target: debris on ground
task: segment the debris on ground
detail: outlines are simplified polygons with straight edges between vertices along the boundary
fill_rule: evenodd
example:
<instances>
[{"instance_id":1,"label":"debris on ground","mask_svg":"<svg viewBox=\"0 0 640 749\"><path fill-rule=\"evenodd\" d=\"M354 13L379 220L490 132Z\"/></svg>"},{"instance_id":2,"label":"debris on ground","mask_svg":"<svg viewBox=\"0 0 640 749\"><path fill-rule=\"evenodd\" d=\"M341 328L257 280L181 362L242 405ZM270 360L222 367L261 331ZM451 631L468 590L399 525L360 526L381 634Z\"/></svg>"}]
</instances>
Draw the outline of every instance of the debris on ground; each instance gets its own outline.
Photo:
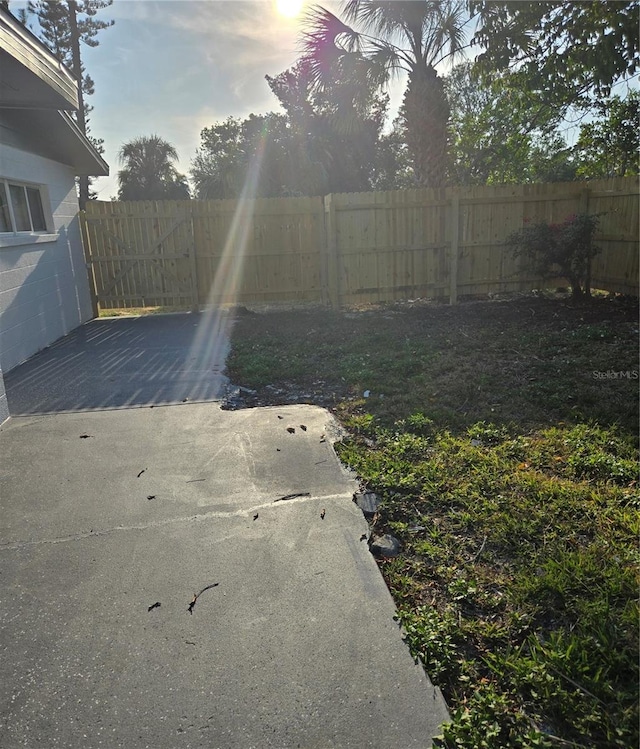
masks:
<instances>
[{"instance_id":1,"label":"debris on ground","mask_svg":"<svg viewBox=\"0 0 640 749\"><path fill-rule=\"evenodd\" d=\"M191 602L190 602L187 610L191 614L193 613L193 609L199 597L206 591L213 588L217 587L220 583L215 583L204 587L199 593L195 594Z\"/></svg>"},{"instance_id":2,"label":"debris on ground","mask_svg":"<svg viewBox=\"0 0 640 749\"><path fill-rule=\"evenodd\" d=\"M370 519L374 517L378 509L380 502L379 497L374 492L370 492L358 492L353 494L353 500L361 510L366 518Z\"/></svg>"},{"instance_id":3,"label":"debris on ground","mask_svg":"<svg viewBox=\"0 0 640 749\"><path fill-rule=\"evenodd\" d=\"M274 504L276 502L288 500L301 497L307 497L311 496L309 492L303 492L301 493L294 493L282 496L274 500Z\"/></svg>"},{"instance_id":4,"label":"debris on ground","mask_svg":"<svg viewBox=\"0 0 640 749\"><path fill-rule=\"evenodd\" d=\"M389 558L397 557L400 553L400 548L401 548L399 540L390 534L386 534L372 539L369 544L370 551L375 556Z\"/></svg>"},{"instance_id":5,"label":"debris on ground","mask_svg":"<svg viewBox=\"0 0 640 749\"><path fill-rule=\"evenodd\" d=\"M157 601L148 607L148 612L150 612L155 609L161 607L161 603Z\"/></svg>"}]
</instances>

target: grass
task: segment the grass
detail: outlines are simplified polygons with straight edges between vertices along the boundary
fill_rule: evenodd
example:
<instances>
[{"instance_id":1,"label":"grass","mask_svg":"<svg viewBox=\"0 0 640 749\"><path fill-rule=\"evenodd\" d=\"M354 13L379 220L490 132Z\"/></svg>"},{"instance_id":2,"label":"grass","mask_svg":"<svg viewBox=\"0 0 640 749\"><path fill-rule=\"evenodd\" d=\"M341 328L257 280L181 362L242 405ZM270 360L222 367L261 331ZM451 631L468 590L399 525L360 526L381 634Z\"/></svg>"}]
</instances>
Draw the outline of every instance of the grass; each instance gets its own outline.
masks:
<instances>
[{"instance_id":1,"label":"grass","mask_svg":"<svg viewBox=\"0 0 640 749\"><path fill-rule=\"evenodd\" d=\"M441 747L629 747L638 745L638 462L638 303L617 299L599 299L577 304L563 300L531 297L505 302L468 303L457 306L396 306L364 311L273 313L238 320L227 367L233 382L256 390L255 403L303 401L330 404L351 435L337 447L342 461L357 471L363 486L380 494L382 503L372 531L393 533L403 543L400 557L379 563L393 596L408 645L446 696L453 718L435 744Z\"/></svg>"}]
</instances>

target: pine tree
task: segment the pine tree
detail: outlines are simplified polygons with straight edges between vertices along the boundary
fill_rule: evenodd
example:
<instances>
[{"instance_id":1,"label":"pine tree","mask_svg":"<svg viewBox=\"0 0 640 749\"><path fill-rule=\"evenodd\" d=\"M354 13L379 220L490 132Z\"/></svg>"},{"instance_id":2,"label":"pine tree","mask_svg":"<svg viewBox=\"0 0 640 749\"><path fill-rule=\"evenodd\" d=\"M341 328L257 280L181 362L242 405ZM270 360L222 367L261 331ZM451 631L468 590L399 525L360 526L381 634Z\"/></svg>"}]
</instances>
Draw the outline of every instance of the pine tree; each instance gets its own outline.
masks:
<instances>
[{"instance_id":1,"label":"pine tree","mask_svg":"<svg viewBox=\"0 0 640 749\"><path fill-rule=\"evenodd\" d=\"M75 115L79 128L91 141L99 153L103 153L102 140L91 137L89 133L88 116L93 107L86 103L85 97L94 94L94 82L87 73L81 59L81 43L91 47L98 47L97 35L100 31L113 25L113 20L106 21L95 18L99 11L111 5L114 0L29 0L27 7L20 15L22 22L27 23L32 16L37 19L39 28L34 30L60 61L70 69L78 82L78 93L79 107ZM79 202L82 210L89 198L90 178L82 175L79 179Z\"/></svg>"}]
</instances>

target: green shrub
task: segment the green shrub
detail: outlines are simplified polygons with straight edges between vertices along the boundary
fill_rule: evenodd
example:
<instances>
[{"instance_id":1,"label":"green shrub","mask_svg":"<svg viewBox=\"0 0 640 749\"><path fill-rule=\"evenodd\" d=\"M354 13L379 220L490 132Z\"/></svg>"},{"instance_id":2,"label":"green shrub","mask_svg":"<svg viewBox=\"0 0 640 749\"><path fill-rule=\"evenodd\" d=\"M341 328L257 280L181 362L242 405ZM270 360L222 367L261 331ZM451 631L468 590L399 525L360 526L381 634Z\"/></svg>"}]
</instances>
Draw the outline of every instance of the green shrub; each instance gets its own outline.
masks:
<instances>
[{"instance_id":1,"label":"green shrub","mask_svg":"<svg viewBox=\"0 0 640 749\"><path fill-rule=\"evenodd\" d=\"M574 297L590 296L591 262L600 249L592 243L599 223L599 216L581 213L569 216L562 223L548 224L544 220L529 224L525 218L525 226L507 237L506 244L512 247L514 256L523 258L526 272L532 272L544 279L554 278L560 276L569 280Z\"/></svg>"}]
</instances>

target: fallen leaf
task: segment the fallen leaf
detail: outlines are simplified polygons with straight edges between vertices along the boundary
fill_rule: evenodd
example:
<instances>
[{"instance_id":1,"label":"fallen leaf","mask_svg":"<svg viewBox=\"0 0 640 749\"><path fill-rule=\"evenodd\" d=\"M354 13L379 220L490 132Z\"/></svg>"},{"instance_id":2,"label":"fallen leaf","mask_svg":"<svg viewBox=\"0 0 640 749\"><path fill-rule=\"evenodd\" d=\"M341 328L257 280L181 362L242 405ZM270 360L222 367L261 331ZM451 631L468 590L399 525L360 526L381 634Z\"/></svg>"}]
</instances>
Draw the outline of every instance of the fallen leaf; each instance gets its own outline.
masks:
<instances>
[{"instance_id":1,"label":"fallen leaf","mask_svg":"<svg viewBox=\"0 0 640 749\"><path fill-rule=\"evenodd\" d=\"M295 428L291 427L287 427L287 432L289 432L291 434L295 433Z\"/></svg>"},{"instance_id":2,"label":"fallen leaf","mask_svg":"<svg viewBox=\"0 0 640 749\"><path fill-rule=\"evenodd\" d=\"M259 515L259 513L255 513L255 516L254 514L253 519L254 521L258 519Z\"/></svg>"},{"instance_id":3,"label":"fallen leaf","mask_svg":"<svg viewBox=\"0 0 640 749\"><path fill-rule=\"evenodd\" d=\"M284 418L283 416L279 415L276 417L281 420Z\"/></svg>"},{"instance_id":4,"label":"fallen leaf","mask_svg":"<svg viewBox=\"0 0 640 749\"><path fill-rule=\"evenodd\" d=\"M360 538L359 540L362 541L366 541L367 539L367 534L365 533L363 533Z\"/></svg>"},{"instance_id":5,"label":"fallen leaf","mask_svg":"<svg viewBox=\"0 0 640 749\"><path fill-rule=\"evenodd\" d=\"M327 511L323 508L320 514L321 519L324 519L326 512Z\"/></svg>"},{"instance_id":6,"label":"fallen leaf","mask_svg":"<svg viewBox=\"0 0 640 749\"><path fill-rule=\"evenodd\" d=\"M152 611L153 609L158 608L162 605L161 604L160 602L155 602L155 603L149 606L148 608L148 612Z\"/></svg>"},{"instance_id":7,"label":"fallen leaf","mask_svg":"<svg viewBox=\"0 0 640 749\"><path fill-rule=\"evenodd\" d=\"M147 495L147 500L152 500L156 498L156 495Z\"/></svg>"},{"instance_id":8,"label":"fallen leaf","mask_svg":"<svg viewBox=\"0 0 640 749\"><path fill-rule=\"evenodd\" d=\"M305 425L301 424L300 427L302 430L306 432L307 431L307 427Z\"/></svg>"},{"instance_id":9,"label":"fallen leaf","mask_svg":"<svg viewBox=\"0 0 640 749\"><path fill-rule=\"evenodd\" d=\"M147 469L142 469L137 475L138 479Z\"/></svg>"},{"instance_id":10,"label":"fallen leaf","mask_svg":"<svg viewBox=\"0 0 640 749\"><path fill-rule=\"evenodd\" d=\"M78 437L81 439L85 439L90 438L93 436L88 434L87 434L83 434Z\"/></svg>"}]
</instances>

